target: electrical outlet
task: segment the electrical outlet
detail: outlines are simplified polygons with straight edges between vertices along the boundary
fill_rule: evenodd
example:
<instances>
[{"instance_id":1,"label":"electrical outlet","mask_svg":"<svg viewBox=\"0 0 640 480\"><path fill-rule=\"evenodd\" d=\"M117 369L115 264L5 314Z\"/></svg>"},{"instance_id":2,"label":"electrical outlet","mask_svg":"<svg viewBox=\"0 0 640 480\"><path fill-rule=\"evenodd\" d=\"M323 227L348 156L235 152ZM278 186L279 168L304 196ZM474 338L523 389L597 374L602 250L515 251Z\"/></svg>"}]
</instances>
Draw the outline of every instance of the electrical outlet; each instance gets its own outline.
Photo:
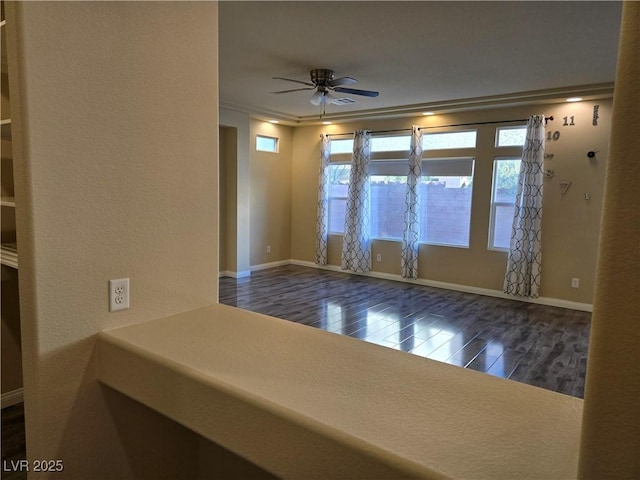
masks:
<instances>
[{"instance_id":1,"label":"electrical outlet","mask_svg":"<svg viewBox=\"0 0 640 480\"><path fill-rule=\"evenodd\" d=\"M377 262L381 262L382 260L382 255L380 254L376 254L376 260Z\"/></svg>"},{"instance_id":2,"label":"electrical outlet","mask_svg":"<svg viewBox=\"0 0 640 480\"><path fill-rule=\"evenodd\" d=\"M572 278L571 283L571 287L576 289L579 288L580 280L579 278Z\"/></svg>"},{"instance_id":3,"label":"electrical outlet","mask_svg":"<svg viewBox=\"0 0 640 480\"><path fill-rule=\"evenodd\" d=\"M269 253L267 254L271 253L271 247L272 246L268 245L266 247L266 253Z\"/></svg>"},{"instance_id":4,"label":"electrical outlet","mask_svg":"<svg viewBox=\"0 0 640 480\"><path fill-rule=\"evenodd\" d=\"M112 312L128 309L130 300L129 297L130 290L129 285L129 278L123 278L121 279L115 279L109 280L109 311Z\"/></svg>"}]
</instances>

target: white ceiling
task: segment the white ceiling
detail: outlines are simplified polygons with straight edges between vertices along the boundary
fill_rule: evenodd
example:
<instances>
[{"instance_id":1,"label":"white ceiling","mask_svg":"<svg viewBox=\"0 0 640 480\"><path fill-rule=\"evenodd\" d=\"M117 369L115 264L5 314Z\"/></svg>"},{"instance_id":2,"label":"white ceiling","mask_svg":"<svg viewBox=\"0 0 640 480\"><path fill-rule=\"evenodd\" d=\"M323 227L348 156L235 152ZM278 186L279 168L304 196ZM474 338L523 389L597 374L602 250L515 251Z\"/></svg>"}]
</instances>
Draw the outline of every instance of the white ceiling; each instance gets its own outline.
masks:
<instances>
[{"instance_id":1,"label":"white ceiling","mask_svg":"<svg viewBox=\"0 0 640 480\"><path fill-rule=\"evenodd\" d=\"M356 112L381 113L403 109L417 111L460 103L467 104L500 98L516 98L520 92L567 92L566 87L588 86L585 93L610 85L614 80L621 7L618 1L595 2L591 1L446 2L426 1L346 1L315 2L303 1L224 1L219 3L219 90L221 106L251 113L295 122L317 118L322 109L309 103L312 92L305 91L273 96L272 91L296 88L296 84L271 78L280 76L307 81L312 68L331 68L339 76L353 76L359 81L350 87L380 91L378 98L336 94L358 100L354 105L327 105L327 118L352 115Z\"/></svg>"}]
</instances>

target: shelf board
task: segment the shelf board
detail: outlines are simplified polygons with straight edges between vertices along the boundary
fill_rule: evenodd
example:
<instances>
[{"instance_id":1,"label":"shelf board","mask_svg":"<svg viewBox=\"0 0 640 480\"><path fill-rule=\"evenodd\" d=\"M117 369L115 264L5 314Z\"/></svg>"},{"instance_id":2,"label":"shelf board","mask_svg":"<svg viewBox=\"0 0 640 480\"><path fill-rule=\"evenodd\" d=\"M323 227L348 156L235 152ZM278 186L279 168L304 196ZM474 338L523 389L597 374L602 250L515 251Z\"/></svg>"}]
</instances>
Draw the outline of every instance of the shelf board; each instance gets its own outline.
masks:
<instances>
[{"instance_id":1,"label":"shelf board","mask_svg":"<svg viewBox=\"0 0 640 480\"><path fill-rule=\"evenodd\" d=\"M15 207L15 197L10 197L6 196L8 197L1 197L0 202L1 206Z\"/></svg>"},{"instance_id":2,"label":"shelf board","mask_svg":"<svg viewBox=\"0 0 640 480\"><path fill-rule=\"evenodd\" d=\"M13 243L9 244L0 244L0 264L8 266L12 268L18 269L18 261L17 244Z\"/></svg>"},{"instance_id":3,"label":"shelf board","mask_svg":"<svg viewBox=\"0 0 640 480\"><path fill-rule=\"evenodd\" d=\"M1 138L4 139L10 140L11 138L11 119L3 119L5 120L0 120L1 132Z\"/></svg>"}]
</instances>

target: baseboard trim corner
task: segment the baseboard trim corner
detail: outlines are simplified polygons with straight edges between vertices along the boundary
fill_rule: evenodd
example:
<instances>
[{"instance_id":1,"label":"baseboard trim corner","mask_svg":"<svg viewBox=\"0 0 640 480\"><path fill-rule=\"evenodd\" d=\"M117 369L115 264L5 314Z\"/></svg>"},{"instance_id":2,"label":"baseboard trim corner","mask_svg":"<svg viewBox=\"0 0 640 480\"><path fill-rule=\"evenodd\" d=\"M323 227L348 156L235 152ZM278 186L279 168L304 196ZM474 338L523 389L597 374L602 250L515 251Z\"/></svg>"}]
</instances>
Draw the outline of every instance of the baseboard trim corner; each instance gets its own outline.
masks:
<instances>
[{"instance_id":1,"label":"baseboard trim corner","mask_svg":"<svg viewBox=\"0 0 640 480\"><path fill-rule=\"evenodd\" d=\"M223 277L242 278L249 277L251 274L251 270L241 271L239 272L226 270L224 271L220 271L219 273L219 277Z\"/></svg>"}]
</instances>

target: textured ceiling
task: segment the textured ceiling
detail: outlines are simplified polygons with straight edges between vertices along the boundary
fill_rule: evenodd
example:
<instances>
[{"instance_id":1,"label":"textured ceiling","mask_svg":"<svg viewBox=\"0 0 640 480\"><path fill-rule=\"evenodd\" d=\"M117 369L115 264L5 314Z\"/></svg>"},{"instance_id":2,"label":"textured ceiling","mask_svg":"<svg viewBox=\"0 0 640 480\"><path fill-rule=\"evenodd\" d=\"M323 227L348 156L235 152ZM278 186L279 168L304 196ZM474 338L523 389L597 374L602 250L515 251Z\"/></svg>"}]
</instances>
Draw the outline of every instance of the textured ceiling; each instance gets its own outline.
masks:
<instances>
[{"instance_id":1,"label":"textured ceiling","mask_svg":"<svg viewBox=\"0 0 640 480\"><path fill-rule=\"evenodd\" d=\"M295 84L271 78L280 76L307 81L312 68L331 68L340 76L353 76L359 81L350 87L380 91L378 98L338 94L358 101L353 105L327 106L327 116L363 111L384 112L397 108L418 109L456 101L552 90L573 86L609 84L614 81L621 6L621 2L539 1L505 2L353 1L310 2L304 1L272 2L222 1L219 5L219 82L221 106L296 121L316 117L322 109L309 103L312 92L305 91L273 96L272 91L296 88Z\"/></svg>"}]
</instances>

